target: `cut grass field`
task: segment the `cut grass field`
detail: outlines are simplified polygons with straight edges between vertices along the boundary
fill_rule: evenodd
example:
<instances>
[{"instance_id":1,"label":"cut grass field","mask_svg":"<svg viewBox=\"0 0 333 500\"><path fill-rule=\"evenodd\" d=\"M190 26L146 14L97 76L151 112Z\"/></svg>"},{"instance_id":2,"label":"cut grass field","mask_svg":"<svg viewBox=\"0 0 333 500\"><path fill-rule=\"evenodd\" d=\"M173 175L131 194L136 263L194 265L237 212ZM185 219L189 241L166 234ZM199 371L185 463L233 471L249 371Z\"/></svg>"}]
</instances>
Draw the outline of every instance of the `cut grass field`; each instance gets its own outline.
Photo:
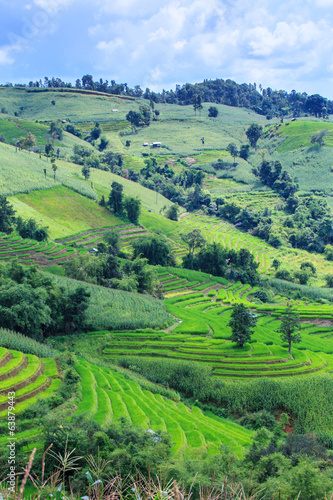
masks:
<instances>
[{"instance_id":1,"label":"cut grass field","mask_svg":"<svg viewBox=\"0 0 333 500\"><path fill-rule=\"evenodd\" d=\"M106 368L100 368L80 358L79 364L75 366L81 378L83 397L79 405L77 413L88 413L99 423L104 426L111 421L115 421L121 417L125 417L135 425L155 432L159 430L167 431L171 436L173 453L182 454L193 454L206 451L211 454L218 453L221 444L230 446L237 456L241 456L246 448L251 444L252 432L247 430L236 424L221 418L212 418L194 406L190 408L181 403L177 403L160 395L142 389L136 382L127 379L122 375Z\"/></svg>"},{"instance_id":2,"label":"cut grass field","mask_svg":"<svg viewBox=\"0 0 333 500\"><path fill-rule=\"evenodd\" d=\"M95 202L63 186L58 186L47 190L34 191L28 194L20 194L10 198L10 200L19 215L26 219L33 217L39 224L49 226L50 237L58 239L94 228L113 227L124 223L121 220L99 205Z\"/></svg>"}]
</instances>

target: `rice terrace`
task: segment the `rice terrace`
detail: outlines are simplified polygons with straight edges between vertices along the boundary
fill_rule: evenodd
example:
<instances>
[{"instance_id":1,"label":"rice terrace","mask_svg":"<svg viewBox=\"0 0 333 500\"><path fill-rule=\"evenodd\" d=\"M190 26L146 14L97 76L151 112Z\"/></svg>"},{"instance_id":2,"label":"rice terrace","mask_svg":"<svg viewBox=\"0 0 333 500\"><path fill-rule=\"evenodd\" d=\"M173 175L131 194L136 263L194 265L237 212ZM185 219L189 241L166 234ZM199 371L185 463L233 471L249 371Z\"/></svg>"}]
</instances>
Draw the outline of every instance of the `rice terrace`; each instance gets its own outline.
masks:
<instances>
[{"instance_id":1,"label":"rice terrace","mask_svg":"<svg viewBox=\"0 0 333 500\"><path fill-rule=\"evenodd\" d=\"M333 493L333 319L332 129L333 101L314 96L273 91L260 92L250 85L220 80L191 84L163 93L143 92L120 85L94 82L86 76L75 89L67 83L0 87L0 350L0 498L18 498L22 472L26 471L24 498L93 499L119 498L181 500L191 488L194 499L329 499ZM15 497L8 497L8 427L15 429L16 462ZM238 104L230 98L231 86L238 96ZM26 473L29 461L34 460L34 472Z\"/></svg>"}]
</instances>

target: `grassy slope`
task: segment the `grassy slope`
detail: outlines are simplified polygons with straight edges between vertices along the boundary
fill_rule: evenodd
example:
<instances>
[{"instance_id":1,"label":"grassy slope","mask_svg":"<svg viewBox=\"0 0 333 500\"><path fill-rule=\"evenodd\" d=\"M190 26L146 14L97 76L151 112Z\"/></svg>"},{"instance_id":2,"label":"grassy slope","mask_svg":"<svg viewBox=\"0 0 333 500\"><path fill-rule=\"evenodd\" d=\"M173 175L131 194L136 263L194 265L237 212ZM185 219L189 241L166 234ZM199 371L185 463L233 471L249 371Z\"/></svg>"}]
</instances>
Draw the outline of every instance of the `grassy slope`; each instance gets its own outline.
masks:
<instances>
[{"instance_id":1,"label":"grassy slope","mask_svg":"<svg viewBox=\"0 0 333 500\"><path fill-rule=\"evenodd\" d=\"M259 141L259 147L267 150L271 155L274 160L279 159L285 168L298 180L301 191L321 190L325 192L329 202L333 207L331 186L333 175L331 171L332 161L333 131L333 124L325 120L307 119L302 118L296 121L269 127L267 134L267 138ZM324 137L325 146L320 147L312 145L310 140L312 135L322 130L327 130L328 134ZM251 161L258 166L261 161L260 151L255 155L253 155Z\"/></svg>"},{"instance_id":2,"label":"grassy slope","mask_svg":"<svg viewBox=\"0 0 333 500\"><path fill-rule=\"evenodd\" d=\"M170 433L173 453L195 453L207 451L212 454L218 452L221 443L231 446L237 456L241 456L252 440L252 432L232 422L217 417L213 419L202 412L196 407L189 408L184 405L142 389L136 382L127 379L121 375L105 368L99 368L81 359L75 367L80 376L83 390L83 398L79 405L78 413L89 412L93 418L103 425L109 421L124 416L135 425L156 431L160 429Z\"/></svg>"},{"instance_id":3,"label":"grassy slope","mask_svg":"<svg viewBox=\"0 0 333 500\"><path fill-rule=\"evenodd\" d=\"M49 227L49 231L51 239L64 237L73 234L90 229L109 226L114 226L124 223L122 221L92 200L82 196L63 186L60 186L47 190L34 191L28 194L20 194L10 198L10 200L17 212L24 218L28 218L33 217L40 223Z\"/></svg>"},{"instance_id":4,"label":"grassy slope","mask_svg":"<svg viewBox=\"0 0 333 500\"><path fill-rule=\"evenodd\" d=\"M20 117L25 119L46 121L59 119L61 120L66 119L72 122L78 122L83 121L88 122L97 121L104 121L124 119L127 112L131 109L133 105L132 101L122 100L116 97L111 96L106 97L101 95L95 96L88 96L80 94L50 92L36 93L32 93L22 90L6 88L0 89L0 96L1 102L10 114L14 115L15 111L20 113ZM119 108L119 113L112 113L112 109ZM50 102L53 100L57 101L55 105ZM23 110L19 110L22 106Z\"/></svg>"},{"instance_id":5,"label":"grassy slope","mask_svg":"<svg viewBox=\"0 0 333 500\"><path fill-rule=\"evenodd\" d=\"M90 303L87 312L87 320L92 330L119 329L128 328L132 329L149 327L153 328L166 326L173 322L166 310L164 304L160 301L148 295L126 292L85 283L84 286L90 291L91 295ZM54 280L61 286L70 289L77 288L78 281L60 276L53 276Z\"/></svg>"}]
</instances>

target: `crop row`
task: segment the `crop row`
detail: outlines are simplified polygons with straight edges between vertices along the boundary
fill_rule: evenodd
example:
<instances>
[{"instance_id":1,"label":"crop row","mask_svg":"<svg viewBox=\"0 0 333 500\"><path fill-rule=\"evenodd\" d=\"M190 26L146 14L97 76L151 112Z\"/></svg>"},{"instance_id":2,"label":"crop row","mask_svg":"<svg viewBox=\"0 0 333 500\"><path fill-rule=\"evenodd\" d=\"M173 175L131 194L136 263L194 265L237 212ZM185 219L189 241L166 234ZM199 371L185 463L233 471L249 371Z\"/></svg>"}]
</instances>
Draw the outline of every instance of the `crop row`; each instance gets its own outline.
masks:
<instances>
[{"instance_id":1,"label":"crop row","mask_svg":"<svg viewBox=\"0 0 333 500\"><path fill-rule=\"evenodd\" d=\"M244 449L251 443L252 433L235 424L223 419L214 419L204 413L197 407L187 407L181 403L177 403L162 396L143 389L135 382L124 378L121 374L97 367L81 359L76 368L81 378L83 393L83 398L78 407L78 413L89 412L101 425L105 425L110 421L125 417L135 425L149 429L152 434L160 429L168 432L171 436L174 452L183 452L187 450L209 450L213 452L218 452L221 443L232 446L238 456L242 455Z\"/></svg>"}]
</instances>

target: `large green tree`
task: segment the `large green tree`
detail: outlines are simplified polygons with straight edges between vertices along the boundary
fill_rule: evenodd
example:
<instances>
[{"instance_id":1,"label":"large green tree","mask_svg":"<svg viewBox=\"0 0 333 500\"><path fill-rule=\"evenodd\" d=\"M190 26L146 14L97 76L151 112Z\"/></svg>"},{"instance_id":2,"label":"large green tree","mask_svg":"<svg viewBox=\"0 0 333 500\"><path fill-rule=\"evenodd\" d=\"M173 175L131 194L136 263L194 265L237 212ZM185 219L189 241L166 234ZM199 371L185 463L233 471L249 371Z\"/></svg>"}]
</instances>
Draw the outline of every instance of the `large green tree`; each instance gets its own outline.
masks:
<instances>
[{"instance_id":1,"label":"large green tree","mask_svg":"<svg viewBox=\"0 0 333 500\"><path fill-rule=\"evenodd\" d=\"M235 158L238 156L239 152L239 151L235 143L231 142L233 143L229 143L226 149L230 154L233 157L234 161L233 165L235 165Z\"/></svg>"},{"instance_id":2,"label":"large green tree","mask_svg":"<svg viewBox=\"0 0 333 500\"><path fill-rule=\"evenodd\" d=\"M133 224L137 224L138 223L141 209L141 202L138 198L128 197L125 200L124 206L127 213L128 218Z\"/></svg>"},{"instance_id":3,"label":"large green tree","mask_svg":"<svg viewBox=\"0 0 333 500\"><path fill-rule=\"evenodd\" d=\"M3 232L7 234L11 233L13 229L16 220L15 215L16 212L5 196L1 195L0 196L0 232Z\"/></svg>"},{"instance_id":4,"label":"large green tree","mask_svg":"<svg viewBox=\"0 0 333 500\"><path fill-rule=\"evenodd\" d=\"M123 211L123 185L119 183L115 182L113 182L111 186L111 191L109 197L108 203L107 204L110 208L115 214L120 213Z\"/></svg>"},{"instance_id":5,"label":"large green tree","mask_svg":"<svg viewBox=\"0 0 333 500\"><path fill-rule=\"evenodd\" d=\"M289 303L288 304L283 315L280 327L278 331L281 335L281 340L288 343L289 349L289 354L292 355L291 350L291 343L297 343L301 342L300 325L300 318L298 313L296 309Z\"/></svg>"},{"instance_id":6,"label":"large green tree","mask_svg":"<svg viewBox=\"0 0 333 500\"><path fill-rule=\"evenodd\" d=\"M262 126L258 124L252 123L246 131L246 135L250 143L251 147L253 147L256 149L258 140L261 136L263 131L263 127Z\"/></svg>"},{"instance_id":7,"label":"large green tree","mask_svg":"<svg viewBox=\"0 0 333 500\"><path fill-rule=\"evenodd\" d=\"M126 116L126 120L130 122L132 130L132 133L136 133L137 131L137 127L140 125L141 117L140 113L132 110L128 112Z\"/></svg>"},{"instance_id":8,"label":"large green tree","mask_svg":"<svg viewBox=\"0 0 333 500\"><path fill-rule=\"evenodd\" d=\"M86 290L82 285L73 291L68 292L66 299L63 303L62 311L63 329L63 334L76 334L80 333L83 327L85 319L85 313L89 305L90 292Z\"/></svg>"},{"instance_id":9,"label":"large green tree","mask_svg":"<svg viewBox=\"0 0 333 500\"><path fill-rule=\"evenodd\" d=\"M232 306L231 318L228 324L232 330L231 340L237 343L239 347L243 347L245 343L249 341L253 333L253 329L256 324L257 318L253 316L249 309L242 303L237 303Z\"/></svg>"},{"instance_id":10,"label":"large green tree","mask_svg":"<svg viewBox=\"0 0 333 500\"><path fill-rule=\"evenodd\" d=\"M196 248L200 248L204 246L206 243L206 241L201 234L200 230L198 229L194 229L194 230L186 234L182 233L180 235L183 241L187 244L189 249L189 253L188 255L190 260L191 266L192 270L193 268L193 264L194 252Z\"/></svg>"},{"instance_id":11,"label":"large green tree","mask_svg":"<svg viewBox=\"0 0 333 500\"><path fill-rule=\"evenodd\" d=\"M172 255L172 249L171 244L167 241L165 237L160 236L156 235L147 235L149 236L144 236L138 239L133 242L133 258L140 256L147 259L150 265L163 265L161 266L175 265L174 259Z\"/></svg>"},{"instance_id":12,"label":"large green tree","mask_svg":"<svg viewBox=\"0 0 333 500\"><path fill-rule=\"evenodd\" d=\"M0 326L6 328L17 331L37 340L42 338L43 329L51 322L51 311L47 303L47 294L45 289L41 288L34 289L31 285L26 283L18 284L11 280L0 287Z\"/></svg>"}]
</instances>

